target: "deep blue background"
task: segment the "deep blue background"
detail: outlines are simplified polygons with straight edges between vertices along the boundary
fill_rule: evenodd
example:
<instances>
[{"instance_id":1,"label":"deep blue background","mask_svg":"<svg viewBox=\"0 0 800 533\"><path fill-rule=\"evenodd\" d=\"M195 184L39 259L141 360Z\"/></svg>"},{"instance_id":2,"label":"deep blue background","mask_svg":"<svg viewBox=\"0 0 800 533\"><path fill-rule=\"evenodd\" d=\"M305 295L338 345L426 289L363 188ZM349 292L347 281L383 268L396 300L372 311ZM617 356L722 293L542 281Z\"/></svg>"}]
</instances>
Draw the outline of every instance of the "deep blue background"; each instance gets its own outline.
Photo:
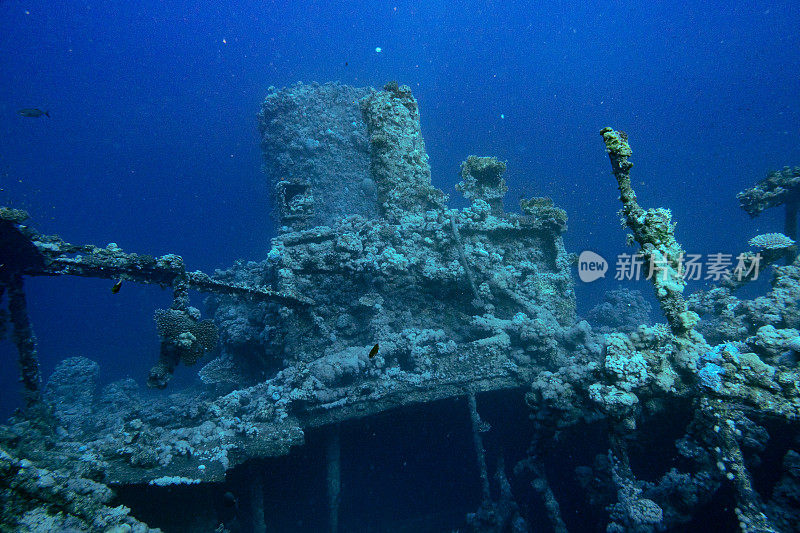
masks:
<instances>
[{"instance_id":1,"label":"deep blue background","mask_svg":"<svg viewBox=\"0 0 800 533\"><path fill-rule=\"evenodd\" d=\"M799 2L705 2L684 6L672 2L524 3L460 1L456 9L450 2L225 2L223 7L200 1L3 1L0 11L0 202L29 210L38 229L58 233L70 242L117 243L126 250L154 254L173 252L182 255L190 268L212 271L238 259L263 259L272 233L267 190L262 176L255 115L269 85L280 87L300 80L380 86L392 79L411 86L420 103L423 127L436 185L453 194L454 205L463 205L454 190L460 162L470 154L495 155L508 161L509 200L515 203L520 194L552 196L571 215L567 243L571 252L589 248L609 257L627 251L616 213L620 205L598 130L607 125L629 132L634 152L634 180L642 205L671 207L678 223L678 237L690 252L741 251L750 236L781 229L781 213L769 213L752 222L738 209L734 194L778 167L800 164L800 10ZM31 279L29 301L45 376L62 357L82 354L101 362L104 381L131 375L142 382L158 351L152 310L170 303L169 292L128 284L112 298L109 281ZM15 353L9 342L0 346L0 415L17 404ZM615 282L604 280L577 289L583 312ZM24 106L48 109L53 118L27 119L15 113ZM635 285L649 293L646 281Z\"/></svg>"}]
</instances>

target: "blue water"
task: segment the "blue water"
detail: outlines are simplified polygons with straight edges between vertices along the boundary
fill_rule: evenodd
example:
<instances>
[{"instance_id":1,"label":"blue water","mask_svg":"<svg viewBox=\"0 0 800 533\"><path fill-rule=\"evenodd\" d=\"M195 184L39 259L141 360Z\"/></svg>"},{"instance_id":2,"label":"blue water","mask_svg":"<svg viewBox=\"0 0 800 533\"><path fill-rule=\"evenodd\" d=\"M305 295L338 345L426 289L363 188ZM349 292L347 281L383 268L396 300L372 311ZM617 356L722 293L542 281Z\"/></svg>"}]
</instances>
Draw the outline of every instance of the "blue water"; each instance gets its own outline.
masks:
<instances>
[{"instance_id":1,"label":"blue water","mask_svg":"<svg viewBox=\"0 0 800 533\"><path fill-rule=\"evenodd\" d=\"M773 169L800 164L800 8L798 2L599 2L595 3L525 2L404 2L207 2L35 1L0 0L0 203L29 210L36 228L77 243L117 243L128 252L181 254L190 268L211 272L240 258L258 260L265 256L273 231L267 187L261 171L255 115L268 87L315 81L380 86L392 79L411 86L419 102L434 184L451 194L452 206L465 205L455 189L460 162L470 154L495 155L508 162L509 205L522 195L549 195L571 216L566 241L569 251L592 249L609 258L627 251L616 213L620 205L599 130L608 125L628 132L634 152L634 183L642 205L670 207L678 224L678 238L690 252L741 252L748 238L764 231L781 231L781 213L768 213L752 222L738 207L734 195ZM29 279L26 285L44 376L65 356L84 355L100 362L105 382L129 375L142 382L159 349L151 312L170 303L170 292L129 284L112 299L107 280ZM14 348L6 341L0 348L4 371L0 375L0 414L5 416L18 405ZM580 312L585 312L615 281L608 279L577 288ZM46 108L52 117L24 118L16 113L22 107ZM179 367L178 378L190 379L191 371Z\"/></svg>"}]
</instances>

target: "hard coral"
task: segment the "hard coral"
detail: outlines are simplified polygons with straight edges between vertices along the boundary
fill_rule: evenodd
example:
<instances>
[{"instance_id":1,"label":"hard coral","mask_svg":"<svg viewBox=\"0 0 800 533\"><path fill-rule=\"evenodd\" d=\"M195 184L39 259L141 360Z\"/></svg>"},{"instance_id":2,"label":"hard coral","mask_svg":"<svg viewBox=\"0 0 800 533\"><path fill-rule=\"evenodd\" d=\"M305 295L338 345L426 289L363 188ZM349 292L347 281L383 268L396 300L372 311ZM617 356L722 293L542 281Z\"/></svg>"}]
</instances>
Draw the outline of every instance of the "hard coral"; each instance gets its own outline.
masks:
<instances>
[{"instance_id":1,"label":"hard coral","mask_svg":"<svg viewBox=\"0 0 800 533\"><path fill-rule=\"evenodd\" d=\"M155 314L155 319L162 341L174 343L179 349L181 361L188 366L197 362L205 352L215 349L218 339L218 334L216 326L213 321L208 319L200 321L188 312L174 309L158 309Z\"/></svg>"},{"instance_id":2,"label":"hard coral","mask_svg":"<svg viewBox=\"0 0 800 533\"><path fill-rule=\"evenodd\" d=\"M155 314L155 319L161 340L161 350L158 362L152 367L148 380L148 386L158 388L165 387L178 363L182 362L187 366L195 364L205 353L214 349L218 341L218 333L216 325L210 320L199 320L199 310L190 307L186 309L158 309Z\"/></svg>"},{"instance_id":3,"label":"hard coral","mask_svg":"<svg viewBox=\"0 0 800 533\"><path fill-rule=\"evenodd\" d=\"M748 243L751 247L768 250L784 249L792 246L796 243L791 238L781 233L767 233L751 238Z\"/></svg>"}]
</instances>

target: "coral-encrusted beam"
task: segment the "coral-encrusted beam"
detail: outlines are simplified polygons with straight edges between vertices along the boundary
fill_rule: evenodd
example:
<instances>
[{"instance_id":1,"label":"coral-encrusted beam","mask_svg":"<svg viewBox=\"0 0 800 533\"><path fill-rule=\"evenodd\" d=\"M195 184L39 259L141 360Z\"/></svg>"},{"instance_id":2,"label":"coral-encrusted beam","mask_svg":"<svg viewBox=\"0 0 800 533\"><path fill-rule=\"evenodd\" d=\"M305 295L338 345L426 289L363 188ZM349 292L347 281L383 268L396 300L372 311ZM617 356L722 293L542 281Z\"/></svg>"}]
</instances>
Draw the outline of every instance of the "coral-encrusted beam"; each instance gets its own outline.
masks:
<instances>
[{"instance_id":1,"label":"coral-encrusted beam","mask_svg":"<svg viewBox=\"0 0 800 533\"><path fill-rule=\"evenodd\" d=\"M684 251L674 236L674 225L671 219L671 211L662 208L645 210L638 204L635 192L631 186L630 171L633 165L628 159L632 154L626 134L607 127L601 131L612 166L612 171L617 180L623 207L622 211L626 224L631 231L645 261L655 287L657 297L673 333L680 336L686 335L696 324L699 318L697 314L688 310L682 294L685 286L685 281L682 275L682 263Z\"/></svg>"}]
</instances>

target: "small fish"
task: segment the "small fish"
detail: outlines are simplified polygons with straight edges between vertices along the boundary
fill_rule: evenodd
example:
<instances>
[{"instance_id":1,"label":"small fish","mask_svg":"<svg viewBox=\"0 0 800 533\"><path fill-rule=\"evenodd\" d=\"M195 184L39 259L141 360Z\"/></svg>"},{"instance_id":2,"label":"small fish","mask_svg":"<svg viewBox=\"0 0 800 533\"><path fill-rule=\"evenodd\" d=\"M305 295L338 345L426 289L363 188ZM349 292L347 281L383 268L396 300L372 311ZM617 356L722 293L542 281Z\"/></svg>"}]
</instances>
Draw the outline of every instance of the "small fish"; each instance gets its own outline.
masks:
<instances>
[{"instance_id":1,"label":"small fish","mask_svg":"<svg viewBox=\"0 0 800 533\"><path fill-rule=\"evenodd\" d=\"M377 342L370 351L369 354L369 358L371 359L378 353L379 349L379 345Z\"/></svg>"},{"instance_id":2,"label":"small fish","mask_svg":"<svg viewBox=\"0 0 800 533\"><path fill-rule=\"evenodd\" d=\"M50 118L49 111L43 111L37 108L26 108L18 110L18 114L24 117L35 118L42 117L40 116L44 115Z\"/></svg>"},{"instance_id":3,"label":"small fish","mask_svg":"<svg viewBox=\"0 0 800 533\"><path fill-rule=\"evenodd\" d=\"M228 525L228 524L232 525L238 522L238 515L239 505L238 498L232 492L228 491L223 494L222 499L222 503L218 517L224 524ZM232 529L223 529L226 531L230 531ZM237 527L234 531L240 531Z\"/></svg>"},{"instance_id":4,"label":"small fish","mask_svg":"<svg viewBox=\"0 0 800 533\"><path fill-rule=\"evenodd\" d=\"M122 285L123 280L120 279L119 281L112 286L111 290L112 294L115 294L119 293Z\"/></svg>"},{"instance_id":5,"label":"small fish","mask_svg":"<svg viewBox=\"0 0 800 533\"><path fill-rule=\"evenodd\" d=\"M238 509L238 500L232 492L229 491L224 493L223 498L223 503L226 507L231 508Z\"/></svg>"}]
</instances>

